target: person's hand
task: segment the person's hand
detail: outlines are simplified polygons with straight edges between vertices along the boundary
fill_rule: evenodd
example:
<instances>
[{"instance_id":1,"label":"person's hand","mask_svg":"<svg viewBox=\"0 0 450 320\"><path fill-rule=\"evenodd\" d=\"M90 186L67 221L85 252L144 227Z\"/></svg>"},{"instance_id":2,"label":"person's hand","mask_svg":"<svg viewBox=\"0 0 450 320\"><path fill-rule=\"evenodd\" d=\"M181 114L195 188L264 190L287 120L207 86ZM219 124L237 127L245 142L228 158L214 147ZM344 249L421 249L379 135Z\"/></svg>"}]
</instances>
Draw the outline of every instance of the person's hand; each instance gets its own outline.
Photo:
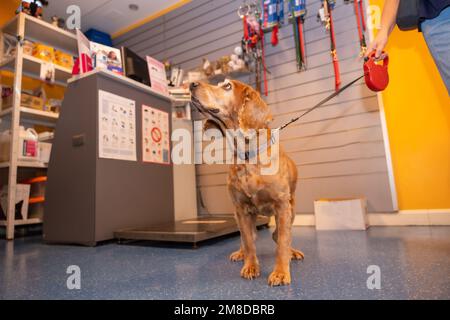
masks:
<instances>
[{"instance_id":1,"label":"person's hand","mask_svg":"<svg viewBox=\"0 0 450 320\"><path fill-rule=\"evenodd\" d=\"M366 58L371 52L375 51L375 58L378 59L382 59L382 53L388 41L388 35L386 31L382 30L380 30L374 40L369 45L365 54Z\"/></svg>"}]
</instances>

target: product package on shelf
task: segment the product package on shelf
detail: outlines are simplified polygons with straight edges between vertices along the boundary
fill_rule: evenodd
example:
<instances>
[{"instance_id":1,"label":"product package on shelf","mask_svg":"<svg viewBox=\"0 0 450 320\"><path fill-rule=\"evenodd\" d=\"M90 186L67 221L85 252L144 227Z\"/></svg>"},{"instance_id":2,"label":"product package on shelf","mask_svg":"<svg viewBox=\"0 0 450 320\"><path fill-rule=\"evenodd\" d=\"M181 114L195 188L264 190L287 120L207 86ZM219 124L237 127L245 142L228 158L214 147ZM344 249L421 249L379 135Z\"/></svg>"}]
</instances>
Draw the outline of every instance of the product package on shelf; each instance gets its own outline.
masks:
<instances>
[{"instance_id":1,"label":"product package on shelf","mask_svg":"<svg viewBox=\"0 0 450 320\"><path fill-rule=\"evenodd\" d=\"M52 64L55 60L55 55L53 47L48 46L40 43L35 43L34 46L33 52L33 56L42 60L46 62L51 62Z\"/></svg>"},{"instance_id":2,"label":"product package on shelf","mask_svg":"<svg viewBox=\"0 0 450 320\"><path fill-rule=\"evenodd\" d=\"M26 129L22 126L20 127L19 144L19 150L18 159L24 161L32 161L39 162L39 149L38 134L34 129L30 128ZM0 134L0 162L5 162L10 160L11 133L9 129Z\"/></svg>"},{"instance_id":3,"label":"product package on shelf","mask_svg":"<svg viewBox=\"0 0 450 320\"><path fill-rule=\"evenodd\" d=\"M105 70L109 70L115 73L122 75L123 73L122 62L120 50L112 47L107 46L93 42L91 42L90 47L92 60L93 62L93 67L96 69Z\"/></svg>"},{"instance_id":4,"label":"product package on shelf","mask_svg":"<svg viewBox=\"0 0 450 320\"><path fill-rule=\"evenodd\" d=\"M44 99L40 97L35 96L25 92L21 92L21 101L20 103L21 107L24 107L37 110L44 110ZM4 98L3 99L2 106L2 110L4 110L8 109L12 107L12 95L9 95Z\"/></svg>"},{"instance_id":5,"label":"product package on shelf","mask_svg":"<svg viewBox=\"0 0 450 320\"><path fill-rule=\"evenodd\" d=\"M71 69L73 68L74 61L72 56L71 55L55 49L54 54L55 52L55 64L56 64L64 68Z\"/></svg>"}]
</instances>

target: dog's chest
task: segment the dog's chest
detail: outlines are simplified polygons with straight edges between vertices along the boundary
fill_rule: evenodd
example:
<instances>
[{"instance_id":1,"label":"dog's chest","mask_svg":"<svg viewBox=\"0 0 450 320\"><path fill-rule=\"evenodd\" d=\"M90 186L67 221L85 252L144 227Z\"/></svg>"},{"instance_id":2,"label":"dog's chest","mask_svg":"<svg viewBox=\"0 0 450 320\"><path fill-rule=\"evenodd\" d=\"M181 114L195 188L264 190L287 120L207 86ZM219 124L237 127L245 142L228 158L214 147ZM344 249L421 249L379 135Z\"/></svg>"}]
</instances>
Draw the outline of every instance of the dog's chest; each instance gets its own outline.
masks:
<instances>
[{"instance_id":1,"label":"dog's chest","mask_svg":"<svg viewBox=\"0 0 450 320\"><path fill-rule=\"evenodd\" d=\"M238 167L231 170L229 176L229 186L233 199L237 204L245 206L248 210L257 212L257 213L265 215L272 215L274 210L273 186L267 181L267 177L261 177L258 167L248 166Z\"/></svg>"}]
</instances>

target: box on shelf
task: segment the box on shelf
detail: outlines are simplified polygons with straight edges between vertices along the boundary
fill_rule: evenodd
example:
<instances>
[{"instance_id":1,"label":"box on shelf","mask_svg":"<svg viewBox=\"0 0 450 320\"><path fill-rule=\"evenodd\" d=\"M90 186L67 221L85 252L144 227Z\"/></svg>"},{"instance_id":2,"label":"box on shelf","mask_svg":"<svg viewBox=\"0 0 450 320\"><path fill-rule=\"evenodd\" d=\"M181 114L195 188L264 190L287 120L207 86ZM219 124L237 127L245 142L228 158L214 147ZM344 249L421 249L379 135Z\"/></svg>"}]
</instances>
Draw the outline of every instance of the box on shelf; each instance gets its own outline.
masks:
<instances>
[{"instance_id":1,"label":"box on shelf","mask_svg":"<svg viewBox=\"0 0 450 320\"><path fill-rule=\"evenodd\" d=\"M74 63L73 58L71 55L55 49L55 64L68 69L72 69Z\"/></svg>"},{"instance_id":2,"label":"box on shelf","mask_svg":"<svg viewBox=\"0 0 450 320\"><path fill-rule=\"evenodd\" d=\"M43 163L48 164L49 163L52 146L52 143L44 142L39 142L39 161Z\"/></svg>"},{"instance_id":3,"label":"box on shelf","mask_svg":"<svg viewBox=\"0 0 450 320\"><path fill-rule=\"evenodd\" d=\"M53 112L58 114L60 113L60 109L62 104L62 100L56 99L47 99L44 106L44 110L49 112Z\"/></svg>"},{"instance_id":4,"label":"box on shelf","mask_svg":"<svg viewBox=\"0 0 450 320\"><path fill-rule=\"evenodd\" d=\"M351 198L347 199L323 199L314 201L315 215L315 225L317 230L366 230L368 226L367 209L367 202L365 198Z\"/></svg>"},{"instance_id":5,"label":"box on shelf","mask_svg":"<svg viewBox=\"0 0 450 320\"><path fill-rule=\"evenodd\" d=\"M20 127L19 142L19 150L18 159L21 160L34 161L39 162L39 148L38 135L35 130L30 128L26 129L22 126ZM11 135L10 129L0 133L0 162L4 162L9 161L10 157Z\"/></svg>"},{"instance_id":6,"label":"box on shelf","mask_svg":"<svg viewBox=\"0 0 450 320\"><path fill-rule=\"evenodd\" d=\"M30 191L30 184L16 184L16 211L15 220L24 219L28 218L29 201ZM8 186L4 185L0 192L0 204L4 216L7 212L7 206ZM5 215L2 219L6 219Z\"/></svg>"},{"instance_id":7,"label":"box on shelf","mask_svg":"<svg viewBox=\"0 0 450 320\"><path fill-rule=\"evenodd\" d=\"M109 46L107 46L93 42L91 42L90 47L94 69L104 70L108 70L121 75L123 74L122 61L121 54L120 50Z\"/></svg>"},{"instance_id":8,"label":"box on shelf","mask_svg":"<svg viewBox=\"0 0 450 320\"><path fill-rule=\"evenodd\" d=\"M36 128L36 125L35 128L39 133L38 134L38 138L39 142L43 142L52 140L54 137L54 132L50 131L41 131Z\"/></svg>"},{"instance_id":9,"label":"box on shelf","mask_svg":"<svg viewBox=\"0 0 450 320\"><path fill-rule=\"evenodd\" d=\"M42 98L34 96L24 92L22 92L21 95L21 106L33 109L39 110L43 110L44 108L44 102ZM5 110L11 108L13 103L13 96L11 95L6 97L5 97L2 102L2 110Z\"/></svg>"},{"instance_id":10,"label":"box on shelf","mask_svg":"<svg viewBox=\"0 0 450 320\"><path fill-rule=\"evenodd\" d=\"M24 54L32 56L34 51L34 44L33 42L28 40L24 40L23 43L23 52Z\"/></svg>"},{"instance_id":11,"label":"box on shelf","mask_svg":"<svg viewBox=\"0 0 450 320\"><path fill-rule=\"evenodd\" d=\"M51 62L51 63L55 62L55 56L53 47L48 46L40 43L35 43L33 51L33 56L47 62Z\"/></svg>"},{"instance_id":12,"label":"box on shelf","mask_svg":"<svg viewBox=\"0 0 450 320\"><path fill-rule=\"evenodd\" d=\"M22 93L21 96L21 106L33 109L39 110L43 110L44 104L44 102L42 98L31 95L26 93Z\"/></svg>"}]
</instances>

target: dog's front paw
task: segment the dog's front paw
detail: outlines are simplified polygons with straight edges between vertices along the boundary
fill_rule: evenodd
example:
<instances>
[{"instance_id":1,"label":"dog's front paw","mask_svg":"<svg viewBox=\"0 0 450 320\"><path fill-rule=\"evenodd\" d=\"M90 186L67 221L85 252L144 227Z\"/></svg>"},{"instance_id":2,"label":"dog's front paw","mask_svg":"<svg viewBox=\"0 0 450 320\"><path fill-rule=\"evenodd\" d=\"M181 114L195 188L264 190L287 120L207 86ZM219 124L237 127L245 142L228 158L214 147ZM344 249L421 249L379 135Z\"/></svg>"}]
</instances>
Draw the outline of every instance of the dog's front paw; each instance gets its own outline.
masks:
<instances>
[{"instance_id":1,"label":"dog's front paw","mask_svg":"<svg viewBox=\"0 0 450 320\"><path fill-rule=\"evenodd\" d=\"M230 255L229 259L234 262L238 261L242 261L244 258L244 254L242 250L241 249L239 250L234 252Z\"/></svg>"},{"instance_id":2,"label":"dog's front paw","mask_svg":"<svg viewBox=\"0 0 450 320\"><path fill-rule=\"evenodd\" d=\"M260 276L260 270L259 265L255 264L245 264L243 268L241 270L241 277L251 280Z\"/></svg>"},{"instance_id":3,"label":"dog's front paw","mask_svg":"<svg viewBox=\"0 0 450 320\"><path fill-rule=\"evenodd\" d=\"M294 260L303 260L304 258L304 254L299 250L292 248L291 249L291 259Z\"/></svg>"},{"instance_id":4,"label":"dog's front paw","mask_svg":"<svg viewBox=\"0 0 450 320\"><path fill-rule=\"evenodd\" d=\"M268 283L271 287L272 286L289 285L291 282L291 277L289 272L277 271L273 271L270 275L268 279Z\"/></svg>"}]
</instances>

